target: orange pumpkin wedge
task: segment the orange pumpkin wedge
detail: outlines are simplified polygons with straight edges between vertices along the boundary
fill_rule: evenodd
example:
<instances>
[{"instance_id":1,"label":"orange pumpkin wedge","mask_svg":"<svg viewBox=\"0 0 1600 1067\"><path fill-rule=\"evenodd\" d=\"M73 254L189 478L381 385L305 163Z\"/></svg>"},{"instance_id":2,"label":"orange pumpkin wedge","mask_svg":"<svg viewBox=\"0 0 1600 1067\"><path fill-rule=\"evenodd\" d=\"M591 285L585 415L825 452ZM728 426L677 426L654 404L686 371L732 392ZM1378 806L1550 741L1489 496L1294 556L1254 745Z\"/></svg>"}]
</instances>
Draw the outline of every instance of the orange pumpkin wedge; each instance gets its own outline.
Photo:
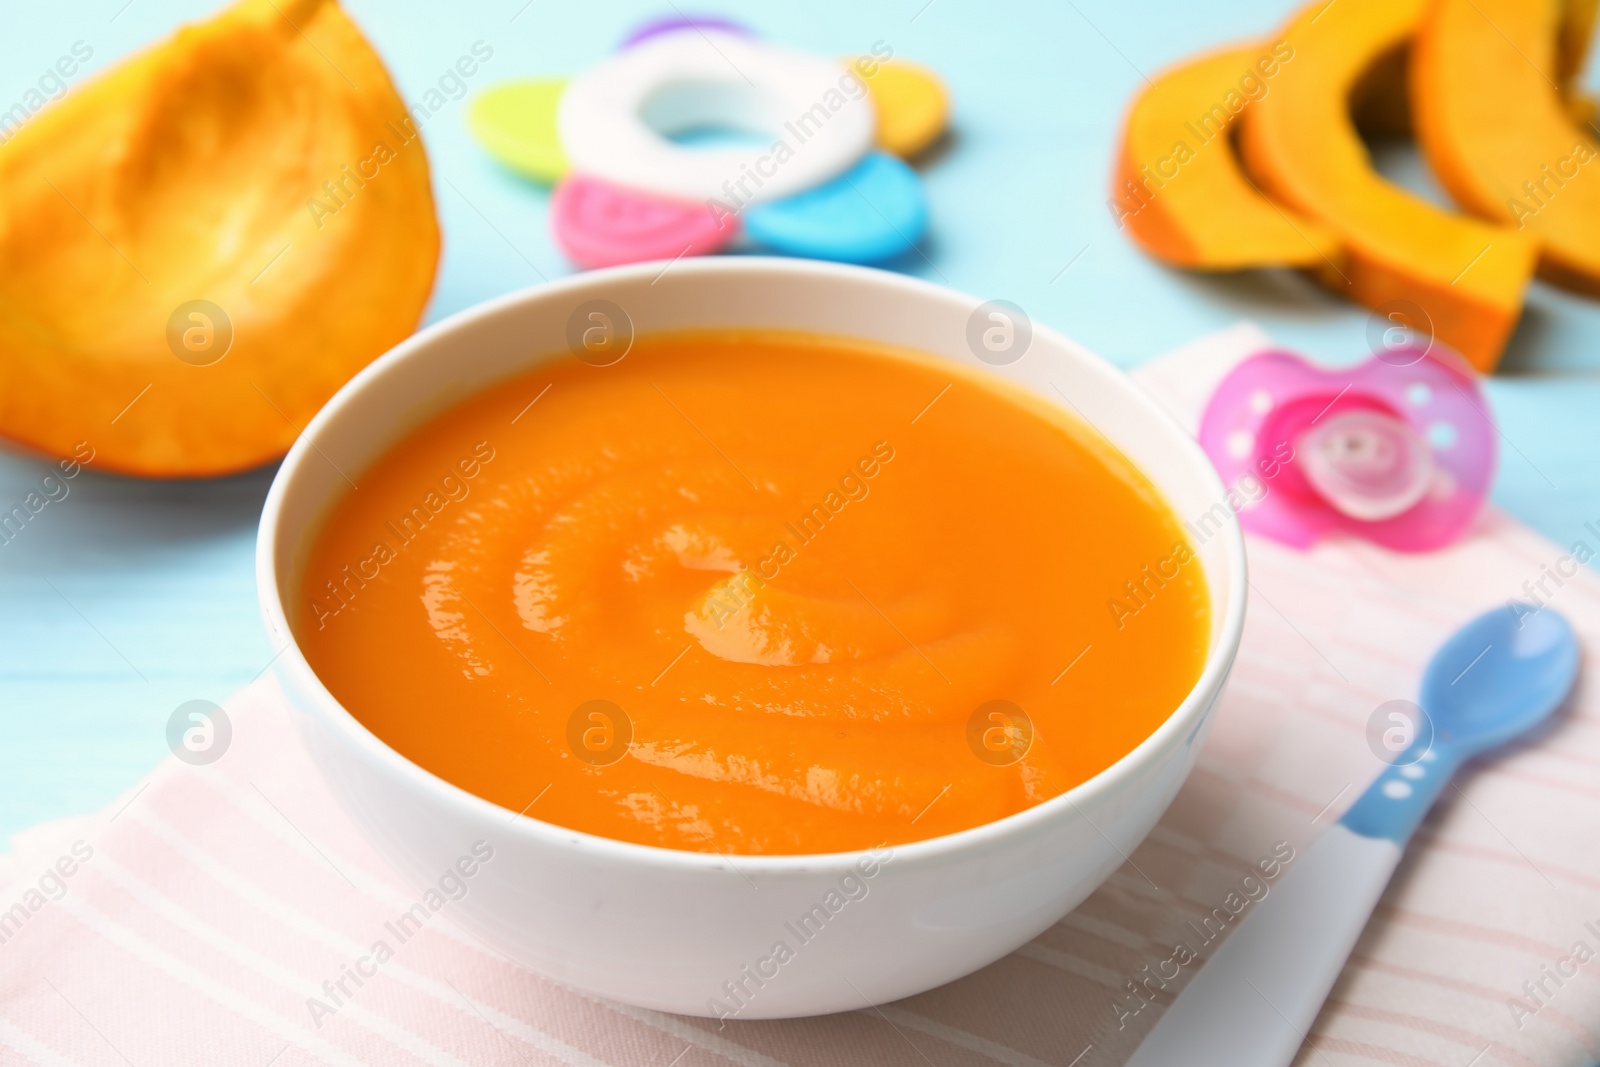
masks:
<instances>
[{"instance_id":1,"label":"orange pumpkin wedge","mask_svg":"<svg viewBox=\"0 0 1600 1067\"><path fill-rule=\"evenodd\" d=\"M1600 15L1600 0L1564 0L1559 35L1556 44L1556 80L1567 99L1567 105L1575 116L1590 114L1593 109L1591 101L1578 99L1575 83L1584 66L1591 46L1597 19Z\"/></svg>"},{"instance_id":2,"label":"orange pumpkin wedge","mask_svg":"<svg viewBox=\"0 0 1600 1067\"><path fill-rule=\"evenodd\" d=\"M282 454L320 405L353 373L414 330L432 287L440 246L427 160L405 106L372 47L332 0L247 0L210 21L188 28L76 90L23 126L0 154L0 433L46 453L70 456L86 443L99 467L150 477L210 476L257 466Z\"/></svg>"},{"instance_id":3,"label":"orange pumpkin wedge","mask_svg":"<svg viewBox=\"0 0 1600 1067\"><path fill-rule=\"evenodd\" d=\"M1493 369L1520 313L1524 292L1535 265L1538 245L1526 234L1439 209L1383 179L1374 168L1350 114L1350 97L1367 72L1398 48L1405 46L1420 24L1428 0L1318 0L1289 23L1282 36L1291 52L1268 94L1244 113L1240 147L1246 167L1267 194L1326 224L1341 236L1348 259L1341 276L1322 275L1334 289L1375 310L1402 300L1419 306L1431 323L1431 333L1485 371Z\"/></svg>"},{"instance_id":4,"label":"orange pumpkin wedge","mask_svg":"<svg viewBox=\"0 0 1600 1067\"><path fill-rule=\"evenodd\" d=\"M1411 75L1417 133L1433 171L1456 200L1472 213L1522 229L1540 243L1540 274L1558 283L1600 295L1600 146L1573 118L1555 80L1561 77L1562 4L1557 0L1440 0L1429 10L1415 43Z\"/></svg>"},{"instance_id":5,"label":"orange pumpkin wedge","mask_svg":"<svg viewBox=\"0 0 1600 1067\"><path fill-rule=\"evenodd\" d=\"M1279 266L1324 268L1340 255L1338 239L1328 227L1271 202L1252 184L1239 165L1231 137L1236 118L1270 88L1281 62L1270 51L1255 45L1224 50L1160 74L1133 103L1126 122L1109 204L1113 216L1151 255L1180 267L1221 270Z\"/></svg>"}]
</instances>

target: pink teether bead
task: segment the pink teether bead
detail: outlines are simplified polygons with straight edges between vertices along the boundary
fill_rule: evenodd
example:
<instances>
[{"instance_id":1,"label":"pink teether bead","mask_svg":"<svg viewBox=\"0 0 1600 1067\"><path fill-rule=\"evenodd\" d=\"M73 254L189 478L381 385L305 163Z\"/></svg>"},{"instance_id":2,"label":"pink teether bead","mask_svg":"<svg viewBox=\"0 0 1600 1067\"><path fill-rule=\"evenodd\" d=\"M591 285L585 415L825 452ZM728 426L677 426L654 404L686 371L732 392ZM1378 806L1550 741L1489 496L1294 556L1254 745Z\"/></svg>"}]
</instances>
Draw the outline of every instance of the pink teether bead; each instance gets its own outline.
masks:
<instances>
[{"instance_id":1,"label":"pink teether bead","mask_svg":"<svg viewBox=\"0 0 1600 1067\"><path fill-rule=\"evenodd\" d=\"M597 178L573 173L556 186L551 202L551 223L554 238L565 254L582 267L592 268L713 253L725 246L737 232L733 218L724 214L720 221L706 205L673 199L621 187Z\"/></svg>"}]
</instances>

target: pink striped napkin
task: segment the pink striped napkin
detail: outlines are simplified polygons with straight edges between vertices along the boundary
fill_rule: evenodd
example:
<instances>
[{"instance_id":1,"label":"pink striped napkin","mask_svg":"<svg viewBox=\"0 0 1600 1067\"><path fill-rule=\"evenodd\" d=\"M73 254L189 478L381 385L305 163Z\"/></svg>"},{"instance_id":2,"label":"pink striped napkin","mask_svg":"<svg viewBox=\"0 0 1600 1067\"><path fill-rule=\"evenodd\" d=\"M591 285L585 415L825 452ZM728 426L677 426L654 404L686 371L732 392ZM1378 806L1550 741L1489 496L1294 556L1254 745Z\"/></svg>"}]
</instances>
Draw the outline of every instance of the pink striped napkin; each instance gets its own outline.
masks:
<instances>
[{"instance_id":1,"label":"pink striped napkin","mask_svg":"<svg viewBox=\"0 0 1600 1067\"><path fill-rule=\"evenodd\" d=\"M1167 973L1178 942L1202 948L1209 918L1249 898L1245 877L1261 860L1302 849L1350 803L1379 768L1364 737L1370 712L1387 699L1414 696L1419 669L1438 641L1467 617L1525 591L1569 551L1492 512L1468 541L1439 554L1405 558L1359 543L1337 543L1304 555L1258 540L1250 544L1253 590L1242 652L1223 708L1195 773L1157 829L1096 894L1039 939L970 978L900 1003L821 1019L718 1024L611 1004L567 990L513 965L452 927L445 906L359 986L348 971L424 893L399 879L357 833L308 762L269 677L228 703L235 736L224 759L203 768L172 761L102 814L21 834L0 869L0 1065L548 1064L945 1065L990 1063L1095 1067L1122 1062L1200 961ZM1459 790L1426 823L1297 1062L1417 1065L1593 1065L1600 1040L1600 707L1585 685L1571 708L1531 743L1462 777ZM1188 422L1220 373L1266 338L1242 326L1144 368L1139 378ZM1545 588L1589 642L1600 643L1600 581L1586 568ZM351 995L334 1014L314 1013L309 1005L343 978Z\"/></svg>"}]
</instances>

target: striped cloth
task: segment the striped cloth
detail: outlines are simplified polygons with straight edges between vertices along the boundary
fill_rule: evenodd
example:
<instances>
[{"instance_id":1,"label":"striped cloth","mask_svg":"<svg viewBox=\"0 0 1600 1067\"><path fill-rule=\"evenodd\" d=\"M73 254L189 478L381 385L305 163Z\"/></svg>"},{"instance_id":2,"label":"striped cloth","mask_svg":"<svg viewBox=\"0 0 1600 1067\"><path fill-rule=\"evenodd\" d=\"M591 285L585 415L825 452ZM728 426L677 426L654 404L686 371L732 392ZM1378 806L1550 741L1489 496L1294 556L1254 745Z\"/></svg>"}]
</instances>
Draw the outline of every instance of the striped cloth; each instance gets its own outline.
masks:
<instances>
[{"instance_id":1,"label":"striped cloth","mask_svg":"<svg viewBox=\"0 0 1600 1067\"><path fill-rule=\"evenodd\" d=\"M270 676L228 703L234 734L225 758L204 768L171 761L101 814L19 834L0 868L0 1065L549 1064L938 1065L991 1063L1091 1067L1120 1063L1199 962L1190 962L1163 988L1150 979L1235 894L1263 859L1304 849L1379 770L1365 735L1372 710L1389 699L1414 696L1419 669L1438 642L1465 618L1523 592L1569 553L1492 511L1467 542L1431 556L1397 556L1357 542L1320 547L1307 555L1253 540L1251 606L1237 669L1198 767L1169 812L1127 864L1070 916L1013 955L957 983L881 1008L810 1020L714 1023L606 1003L543 980L482 947L441 916L429 921L337 1011L314 1022L307 1003L343 975L426 888L405 884L363 840L308 763ZM1600 1049L1600 709L1585 687L1567 711L1530 742L1465 775L1422 829L1297 1062L1454 1067L1592 1065ZM1218 375L1265 338L1243 326L1144 368L1139 377L1188 422ZM1587 568L1544 586L1593 647L1600 638L1600 581Z\"/></svg>"}]
</instances>

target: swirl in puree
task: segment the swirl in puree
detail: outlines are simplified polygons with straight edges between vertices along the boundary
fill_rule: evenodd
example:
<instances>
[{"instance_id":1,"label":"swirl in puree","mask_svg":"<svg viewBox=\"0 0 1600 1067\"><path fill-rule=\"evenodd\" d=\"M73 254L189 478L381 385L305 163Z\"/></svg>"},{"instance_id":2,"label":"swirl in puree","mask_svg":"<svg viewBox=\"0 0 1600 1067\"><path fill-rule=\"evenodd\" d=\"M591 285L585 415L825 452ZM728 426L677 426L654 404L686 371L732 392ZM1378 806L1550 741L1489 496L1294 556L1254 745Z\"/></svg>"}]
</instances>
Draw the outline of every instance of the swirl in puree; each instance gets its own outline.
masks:
<instances>
[{"instance_id":1,"label":"swirl in puree","mask_svg":"<svg viewBox=\"0 0 1600 1067\"><path fill-rule=\"evenodd\" d=\"M600 368L564 356L492 386L413 430L364 472L327 518L308 556L296 634L314 670L343 706L387 744L434 774L514 812L599 836L678 849L759 854L817 853L902 843L970 828L1036 805L1100 772L1147 737L1191 691L1207 656L1210 610L1203 573L1180 524L1150 482L1090 427L1012 387L934 358L860 342L798 334L718 331L640 336L622 361Z\"/></svg>"}]
</instances>

